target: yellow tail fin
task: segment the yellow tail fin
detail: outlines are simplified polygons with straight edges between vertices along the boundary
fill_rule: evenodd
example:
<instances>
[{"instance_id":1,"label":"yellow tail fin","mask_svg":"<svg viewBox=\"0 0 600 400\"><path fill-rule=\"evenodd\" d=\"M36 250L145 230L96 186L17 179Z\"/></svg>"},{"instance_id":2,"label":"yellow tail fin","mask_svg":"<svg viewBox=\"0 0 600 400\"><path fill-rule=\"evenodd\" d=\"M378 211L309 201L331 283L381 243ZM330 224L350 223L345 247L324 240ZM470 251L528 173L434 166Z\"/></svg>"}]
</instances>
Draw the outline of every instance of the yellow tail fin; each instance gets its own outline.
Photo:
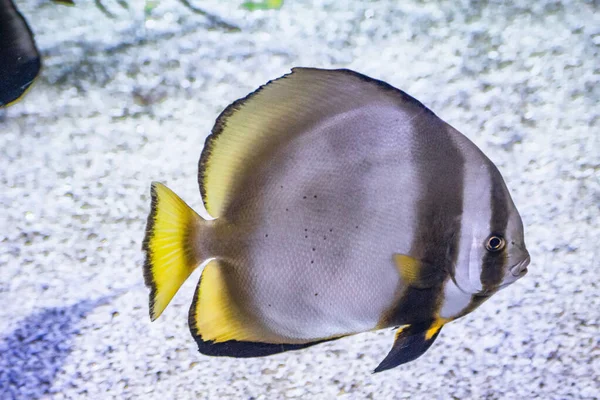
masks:
<instances>
[{"instance_id":1,"label":"yellow tail fin","mask_svg":"<svg viewBox=\"0 0 600 400\"><path fill-rule=\"evenodd\" d=\"M196 213L180 198L173 192L161 183L153 182L151 188L152 204L142 248L146 254L144 269L145 284L151 289L150 298L150 316L153 321L160 316L180 287L198 265L203 261L197 249L197 239L202 221L201 217Z\"/></svg>"}]
</instances>

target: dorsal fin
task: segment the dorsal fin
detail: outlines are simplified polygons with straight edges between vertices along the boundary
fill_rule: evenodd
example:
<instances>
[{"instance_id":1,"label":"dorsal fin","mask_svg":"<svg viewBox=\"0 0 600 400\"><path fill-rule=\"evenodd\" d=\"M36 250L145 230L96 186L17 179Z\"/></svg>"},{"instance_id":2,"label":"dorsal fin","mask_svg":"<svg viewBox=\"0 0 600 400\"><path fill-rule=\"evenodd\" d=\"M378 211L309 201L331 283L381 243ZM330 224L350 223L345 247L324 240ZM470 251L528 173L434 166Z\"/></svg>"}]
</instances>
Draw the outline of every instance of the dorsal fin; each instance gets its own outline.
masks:
<instances>
[{"instance_id":1,"label":"dorsal fin","mask_svg":"<svg viewBox=\"0 0 600 400\"><path fill-rule=\"evenodd\" d=\"M218 218L225 212L239 183L245 175L253 173L253 165L268 156L269 152L320 123L347 112L366 107L385 107L396 113L395 118L410 120L424 112L430 116L435 115L414 98L384 82L373 79L349 70L327 70L308 68L294 68L291 73L269 82L244 98L236 101L222 112L206 141L199 164L199 184L205 207L211 216Z\"/></svg>"}]
</instances>

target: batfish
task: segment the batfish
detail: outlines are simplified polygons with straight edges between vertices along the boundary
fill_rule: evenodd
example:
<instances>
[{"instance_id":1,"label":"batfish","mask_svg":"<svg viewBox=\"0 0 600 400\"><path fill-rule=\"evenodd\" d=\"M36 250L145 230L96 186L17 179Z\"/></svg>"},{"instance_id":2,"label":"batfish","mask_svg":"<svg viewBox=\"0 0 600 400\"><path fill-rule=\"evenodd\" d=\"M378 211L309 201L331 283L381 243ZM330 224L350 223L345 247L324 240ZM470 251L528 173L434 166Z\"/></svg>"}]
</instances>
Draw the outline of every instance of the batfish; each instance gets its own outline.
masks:
<instances>
[{"instance_id":1,"label":"batfish","mask_svg":"<svg viewBox=\"0 0 600 400\"><path fill-rule=\"evenodd\" d=\"M272 81L227 107L219 116L200 156L198 177L202 201L213 220L204 220L161 182L151 184L151 208L143 244L145 281L150 290L150 319L158 318L184 281L200 265L204 265L189 312L189 326L201 353L212 356L256 357L305 348L326 341L377 329L398 328L392 349L374 372L382 371L416 359L430 347L446 323L468 314L499 290L525 276L530 258L525 246L523 223L502 177L495 165L466 137L412 97L386 83L346 69L334 70L295 67L291 73Z\"/></svg>"}]
</instances>

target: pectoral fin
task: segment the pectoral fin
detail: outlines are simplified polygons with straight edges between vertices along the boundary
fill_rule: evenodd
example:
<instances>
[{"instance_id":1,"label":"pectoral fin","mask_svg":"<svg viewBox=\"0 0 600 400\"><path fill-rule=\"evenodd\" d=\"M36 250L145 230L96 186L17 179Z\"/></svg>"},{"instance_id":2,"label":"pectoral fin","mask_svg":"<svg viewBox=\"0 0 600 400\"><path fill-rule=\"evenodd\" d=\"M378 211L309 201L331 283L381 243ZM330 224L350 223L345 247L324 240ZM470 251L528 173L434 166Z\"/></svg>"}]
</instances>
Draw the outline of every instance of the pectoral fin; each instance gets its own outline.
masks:
<instances>
[{"instance_id":1,"label":"pectoral fin","mask_svg":"<svg viewBox=\"0 0 600 400\"><path fill-rule=\"evenodd\" d=\"M415 288L422 289L430 288L442 282L445 277L445 272L435 266L426 263L407 255L401 254L394 254L393 258L399 273L403 281L408 285Z\"/></svg>"},{"instance_id":2,"label":"pectoral fin","mask_svg":"<svg viewBox=\"0 0 600 400\"><path fill-rule=\"evenodd\" d=\"M393 347L385 358L374 371L374 373L381 372L398 366L416 359L426 352L436 339L441 329L446 321L439 319L424 323L407 325L398 329Z\"/></svg>"}]
</instances>

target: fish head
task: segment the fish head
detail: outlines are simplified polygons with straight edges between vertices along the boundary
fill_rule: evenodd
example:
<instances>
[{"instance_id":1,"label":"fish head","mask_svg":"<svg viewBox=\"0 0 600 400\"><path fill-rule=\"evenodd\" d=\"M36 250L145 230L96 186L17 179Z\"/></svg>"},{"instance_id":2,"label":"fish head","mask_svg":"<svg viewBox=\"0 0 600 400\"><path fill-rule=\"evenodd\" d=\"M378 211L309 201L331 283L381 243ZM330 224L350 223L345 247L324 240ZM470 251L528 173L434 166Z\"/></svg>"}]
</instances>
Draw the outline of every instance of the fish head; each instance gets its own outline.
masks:
<instances>
[{"instance_id":1,"label":"fish head","mask_svg":"<svg viewBox=\"0 0 600 400\"><path fill-rule=\"evenodd\" d=\"M462 233L459 253L452 278L454 282L463 292L475 295L490 295L522 278L527 272L527 268L530 262L530 256L525 244L523 223L520 215L510 196L505 184L499 173L494 167L491 175L496 177L486 188L481 201L471 204L472 208L470 214L463 217Z\"/></svg>"},{"instance_id":2,"label":"fish head","mask_svg":"<svg viewBox=\"0 0 600 400\"><path fill-rule=\"evenodd\" d=\"M522 220L514 204L509 214L507 226L503 238L503 246L496 257L500 259L495 266L500 269L499 274L503 275L501 281L496 288L501 289L513 283L527 274L528 270L527 268L530 263L530 255L526 247L524 237L524 229ZM497 242L491 235L486 242L486 252L494 254L494 246ZM486 265L482 262L482 270L491 265Z\"/></svg>"}]
</instances>

